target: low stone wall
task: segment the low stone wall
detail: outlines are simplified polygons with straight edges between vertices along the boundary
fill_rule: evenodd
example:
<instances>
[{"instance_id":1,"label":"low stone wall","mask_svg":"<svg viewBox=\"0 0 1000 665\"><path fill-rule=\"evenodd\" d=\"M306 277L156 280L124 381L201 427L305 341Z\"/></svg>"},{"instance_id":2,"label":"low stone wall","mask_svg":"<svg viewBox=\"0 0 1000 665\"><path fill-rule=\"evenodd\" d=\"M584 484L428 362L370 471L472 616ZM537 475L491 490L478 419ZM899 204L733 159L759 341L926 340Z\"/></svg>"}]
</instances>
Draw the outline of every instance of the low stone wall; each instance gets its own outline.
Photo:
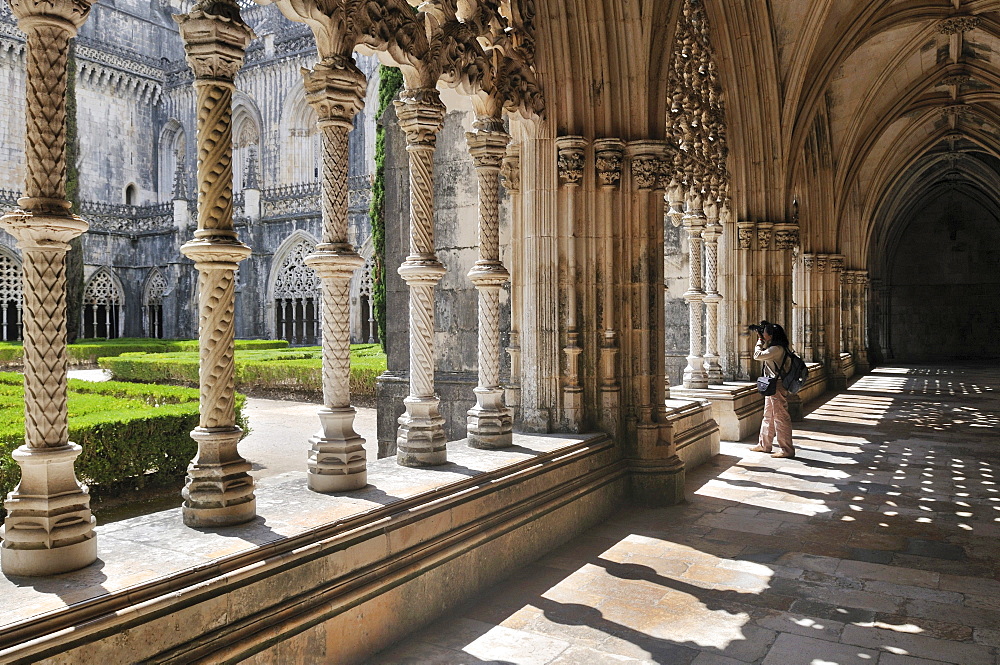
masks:
<instances>
[{"instance_id":1,"label":"low stone wall","mask_svg":"<svg viewBox=\"0 0 1000 665\"><path fill-rule=\"evenodd\" d=\"M484 468L479 461L493 459L489 470L403 498L384 501L396 483L418 488L443 472L435 469L403 469L390 460L380 460L370 467L370 481L384 491L368 493L376 508L287 537L265 538L250 525L225 529L226 540L259 543L258 547L145 581L97 579L85 569L46 584L64 584L80 598L80 584L97 585L94 598L5 626L0 638L0 662L32 662L47 658L84 665L111 663L360 662L601 520L626 499L627 471L618 448L607 436L515 436L515 447L506 451L474 451L455 443L452 469ZM184 539L201 540L211 556L217 534L200 533L161 517L158 538L177 537L170 547L186 548ZM101 540L102 558L136 557L123 527L114 524L114 537ZM351 499L300 494L304 488L291 482L288 489L305 502L297 508L308 516L311 502L320 507ZM4 602L26 607L39 592L15 588ZM136 525L138 537L149 539L149 526ZM258 503L274 511L280 508L262 495ZM295 515L267 517L276 526ZM104 571L119 569L110 563Z\"/></svg>"},{"instance_id":2,"label":"low stone wall","mask_svg":"<svg viewBox=\"0 0 1000 665\"><path fill-rule=\"evenodd\" d=\"M807 381L796 395L790 395L788 399L788 408L792 421L799 421L803 419L804 413L803 406L809 402L825 393L828 387L827 373L821 363L812 362L807 364L809 372Z\"/></svg>"},{"instance_id":3,"label":"low stone wall","mask_svg":"<svg viewBox=\"0 0 1000 665\"><path fill-rule=\"evenodd\" d=\"M478 377L475 373L453 372L435 372L435 390L440 399L440 412L445 421L444 425L445 435L448 442L467 438L467 412L476 404L473 389L478 385ZM379 458L396 455L396 438L398 427L398 419L405 411L403 400L409 393L409 381L407 373L385 372L378 379L376 390L376 400L378 408L377 429Z\"/></svg>"},{"instance_id":4,"label":"low stone wall","mask_svg":"<svg viewBox=\"0 0 1000 665\"><path fill-rule=\"evenodd\" d=\"M707 401L692 401L672 399L666 402L668 409L668 420L673 428L673 435L678 457L682 460L686 471L694 469L720 453L720 435L718 425L712 416L712 404Z\"/></svg>"}]
</instances>

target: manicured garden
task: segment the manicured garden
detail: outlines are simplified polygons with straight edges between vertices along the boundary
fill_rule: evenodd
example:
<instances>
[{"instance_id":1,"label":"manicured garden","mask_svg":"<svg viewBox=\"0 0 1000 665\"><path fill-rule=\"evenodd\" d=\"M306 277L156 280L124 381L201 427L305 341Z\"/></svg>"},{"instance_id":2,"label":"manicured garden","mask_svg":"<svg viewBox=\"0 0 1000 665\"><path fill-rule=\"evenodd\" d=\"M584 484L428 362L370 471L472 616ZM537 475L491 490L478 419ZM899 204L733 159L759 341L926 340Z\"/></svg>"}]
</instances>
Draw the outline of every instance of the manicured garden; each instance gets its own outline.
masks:
<instances>
[{"instance_id":1,"label":"manicured garden","mask_svg":"<svg viewBox=\"0 0 1000 665\"><path fill-rule=\"evenodd\" d=\"M189 435L199 422L198 390L179 386L163 386L116 382L93 382L70 379L68 400L70 440L82 446L83 451L75 464L77 476L83 482L113 491L125 485L142 486L153 473L158 479L175 480L181 478L198 447ZM22 374L0 372L0 492L5 496L17 483L20 472L10 453L24 442L24 399ZM237 395L238 425L249 431L243 413L244 396Z\"/></svg>"},{"instance_id":2,"label":"manicured garden","mask_svg":"<svg viewBox=\"0 0 1000 665\"><path fill-rule=\"evenodd\" d=\"M280 392L318 396L322 391L322 355L320 347L309 347L274 349L242 349L238 345L235 356L236 388L249 394L274 394ZM167 353L145 353L129 352L113 357L104 357L99 360L100 367L110 370L115 380L157 383L167 383L198 386L198 353L192 350ZM386 370L386 357L378 344L360 344L351 346L351 362L350 385L353 396L374 398L377 377Z\"/></svg>"},{"instance_id":3,"label":"manicured garden","mask_svg":"<svg viewBox=\"0 0 1000 665\"><path fill-rule=\"evenodd\" d=\"M99 358L116 356L129 352L139 352L156 353L198 351L198 340L180 340L145 338L118 338L116 339L83 339L67 346L67 354L71 365L95 365ZM23 345L19 342L0 342L0 365L8 367L20 367L23 362ZM236 349L279 349L288 347L288 342L281 340L236 340Z\"/></svg>"}]
</instances>

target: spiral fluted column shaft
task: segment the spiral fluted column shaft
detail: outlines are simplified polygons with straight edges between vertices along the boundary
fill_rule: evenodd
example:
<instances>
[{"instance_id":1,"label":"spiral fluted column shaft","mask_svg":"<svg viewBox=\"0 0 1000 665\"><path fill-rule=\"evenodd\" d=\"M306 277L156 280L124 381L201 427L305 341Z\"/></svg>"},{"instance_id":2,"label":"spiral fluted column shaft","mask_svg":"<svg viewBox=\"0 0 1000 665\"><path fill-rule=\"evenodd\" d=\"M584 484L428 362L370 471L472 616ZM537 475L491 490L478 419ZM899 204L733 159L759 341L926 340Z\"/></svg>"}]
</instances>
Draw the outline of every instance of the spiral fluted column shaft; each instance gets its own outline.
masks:
<instances>
[{"instance_id":1,"label":"spiral fluted column shaft","mask_svg":"<svg viewBox=\"0 0 1000 665\"><path fill-rule=\"evenodd\" d=\"M466 135L478 178L479 238L479 258L468 276L478 289L478 385L475 391L477 403L468 413L467 426L469 445L478 448L499 448L509 446L512 441L512 418L503 401L503 391L500 385L500 289L510 276L500 260L499 237L499 185L500 169L509 139L500 120L495 118L481 118L474 124L474 130Z\"/></svg>"},{"instance_id":2,"label":"spiral fluted column shaft","mask_svg":"<svg viewBox=\"0 0 1000 665\"><path fill-rule=\"evenodd\" d=\"M323 225L321 243L304 261L317 272L322 282L321 326L322 330L324 406L318 411L323 430L310 440L311 445L308 457L308 486L315 491L340 491L362 488L367 482L364 440L353 430L355 411L351 406L350 383L350 280L365 261L356 252L348 237L348 193L349 137L354 116L363 106L367 80L350 56L327 56L311 70L302 69L308 102L316 111L321 132L322 162L321 203Z\"/></svg>"},{"instance_id":3,"label":"spiral fluted column shaft","mask_svg":"<svg viewBox=\"0 0 1000 665\"><path fill-rule=\"evenodd\" d=\"M708 386L708 375L704 367L703 346L704 342L703 331L703 302L706 295L702 288L702 240L701 236L705 220L700 207L700 203L689 203L689 211L683 219L689 240L689 287L684 296L689 304L689 331L690 335L688 365L683 372L683 385L687 388L704 388Z\"/></svg>"},{"instance_id":4,"label":"spiral fluted column shaft","mask_svg":"<svg viewBox=\"0 0 1000 665\"><path fill-rule=\"evenodd\" d=\"M196 4L189 14L175 16L184 43L188 61L195 75L197 130L198 227L192 239L180 248L183 254L194 261L199 274L200 425L190 434L198 443L198 454L189 466L182 510L183 521L190 526L222 526L246 522L255 517L254 479L248 474L251 466L236 450L243 431L236 426L234 348L235 273L239 263L250 255L250 248L239 242L233 229L232 112L233 82L254 32L240 20L235 0L219 0L211 4Z\"/></svg>"},{"instance_id":5,"label":"spiral fluted column shaft","mask_svg":"<svg viewBox=\"0 0 1000 665\"><path fill-rule=\"evenodd\" d=\"M397 438L397 463L409 466L441 465L446 462L446 442L443 427L444 421L439 412L439 400L434 391L435 354L434 349L434 288L446 271L437 259L434 244L434 192L433 161L437 135L443 123L445 111L437 89L404 89L395 103L400 126L405 133L409 158L410 198L410 252L398 270L410 291L409 313L410 391L404 402L407 411L400 417Z\"/></svg>"},{"instance_id":6,"label":"spiral fluted column shaft","mask_svg":"<svg viewBox=\"0 0 1000 665\"><path fill-rule=\"evenodd\" d=\"M706 334L705 369L707 373L709 385L721 385L723 381L723 375L719 360L718 337L718 310L722 297L718 292L718 240L721 235L721 228L712 217L710 223L702 233L705 249L705 261L706 293L704 300L706 311Z\"/></svg>"},{"instance_id":7,"label":"spiral fluted column shaft","mask_svg":"<svg viewBox=\"0 0 1000 665\"><path fill-rule=\"evenodd\" d=\"M4 215L0 223L17 240L23 256L23 323L25 411L25 443L11 454L20 469L20 481L3 503L7 513L0 535L3 541L0 556L3 572L9 575L47 575L68 572L88 565L96 559L96 541L88 494L75 478L74 463L82 448L68 440L66 317L66 255L70 241L88 229L87 223L69 212L70 204L66 199L66 98L69 42L90 11L89 1L50 0L46 3L12 3L21 30L27 35L26 84L25 196L18 201L21 209Z\"/></svg>"}]
</instances>

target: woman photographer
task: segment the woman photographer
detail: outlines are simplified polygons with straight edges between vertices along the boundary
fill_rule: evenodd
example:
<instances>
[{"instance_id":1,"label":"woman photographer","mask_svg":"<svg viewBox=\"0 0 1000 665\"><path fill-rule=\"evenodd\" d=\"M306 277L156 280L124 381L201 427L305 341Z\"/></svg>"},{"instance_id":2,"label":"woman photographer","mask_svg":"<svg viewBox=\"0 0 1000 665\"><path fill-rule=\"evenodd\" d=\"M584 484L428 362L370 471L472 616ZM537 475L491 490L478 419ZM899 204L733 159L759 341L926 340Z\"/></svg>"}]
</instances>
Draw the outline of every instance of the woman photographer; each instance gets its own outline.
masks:
<instances>
[{"instance_id":1,"label":"woman photographer","mask_svg":"<svg viewBox=\"0 0 1000 665\"><path fill-rule=\"evenodd\" d=\"M778 377L776 390L773 395L765 396L764 414L761 426L758 445L750 449L753 452L771 453L774 458L795 458L795 451L792 441L791 419L787 407L787 392L780 378L786 371L789 341L786 333L781 325L762 321L760 325L750 327L758 333L758 340L755 347L753 357L762 362L764 375ZM780 450L772 453L772 444L776 437Z\"/></svg>"}]
</instances>

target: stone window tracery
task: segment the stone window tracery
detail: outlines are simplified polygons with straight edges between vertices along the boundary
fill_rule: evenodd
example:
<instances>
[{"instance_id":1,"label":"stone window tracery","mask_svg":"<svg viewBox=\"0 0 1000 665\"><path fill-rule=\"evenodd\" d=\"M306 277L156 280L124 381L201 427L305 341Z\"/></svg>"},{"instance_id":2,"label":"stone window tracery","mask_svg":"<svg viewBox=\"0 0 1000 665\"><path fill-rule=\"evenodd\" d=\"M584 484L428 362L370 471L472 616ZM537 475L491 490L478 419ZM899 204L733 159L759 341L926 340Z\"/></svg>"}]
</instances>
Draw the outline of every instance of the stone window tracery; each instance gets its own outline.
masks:
<instances>
[{"instance_id":1,"label":"stone window tracery","mask_svg":"<svg viewBox=\"0 0 1000 665\"><path fill-rule=\"evenodd\" d=\"M22 302L22 269L19 261L5 252L0 252L0 335L4 341L9 341L21 339Z\"/></svg>"},{"instance_id":2,"label":"stone window tracery","mask_svg":"<svg viewBox=\"0 0 1000 665\"><path fill-rule=\"evenodd\" d=\"M107 269L100 269L90 280L85 289L83 299L83 338L116 338L121 336L120 328L123 299L123 294L117 282Z\"/></svg>"},{"instance_id":3,"label":"stone window tracery","mask_svg":"<svg viewBox=\"0 0 1000 665\"><path fill-rule=\"evenodd\" d=\"M360 274L360 279L358 295L358 301L361 318L361 326L359 343L378 343L377 327L374 316L374 308L372 299L373 287L373 264L369 258Z\"/></svg>"},{"instance_id":4,"label":"stone window tracery","mask_svg":"<svg viewBox=\"0 0 1000 665\"><path fill-rule=\"evenodd\" d=\"M144 293L144 300L143 304L145 317L145 331L147 337L156 338L163 338L163 297L167 287L167 282L159 270L154 270L147 281Z\"/></svg>"},{"instance_id":5,"label":"stone window tracery","mask_svg":"<svg viewBox=\"0 0 1000 665\"><path fill-rule=\"evenodd\" d=\"M319 311L321 283L315 272L304 263L305 258L314 251L314 244L304 239L294 245L287 253L276 271L273 294L274 300L276 334L278 338L287 340L291 344L317 344L319 339Z\"/></svg>"}]
</instances>

